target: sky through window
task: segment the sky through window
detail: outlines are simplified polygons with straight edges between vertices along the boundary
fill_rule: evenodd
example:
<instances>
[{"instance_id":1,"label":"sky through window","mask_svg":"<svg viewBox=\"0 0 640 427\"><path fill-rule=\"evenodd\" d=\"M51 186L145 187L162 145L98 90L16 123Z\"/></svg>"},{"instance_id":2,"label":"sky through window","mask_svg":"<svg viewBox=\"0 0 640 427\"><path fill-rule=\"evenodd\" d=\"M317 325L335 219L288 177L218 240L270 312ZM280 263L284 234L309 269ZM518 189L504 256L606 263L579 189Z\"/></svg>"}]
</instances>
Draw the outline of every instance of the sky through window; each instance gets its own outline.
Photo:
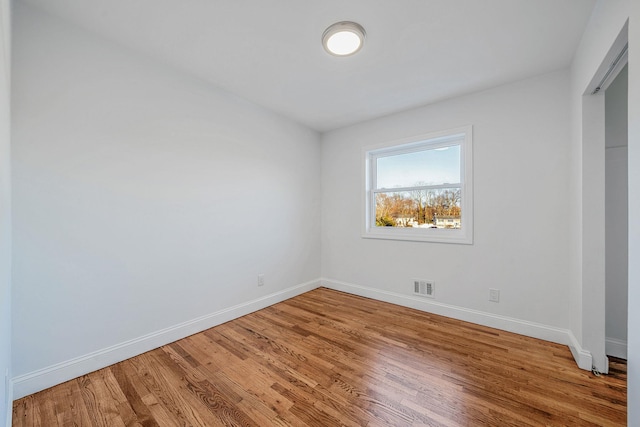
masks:
<instances>
[{"instance_id":1,"label":"sky through window","mask_svg":"<svg viewBox=\"0 0 640 427\"><path fill-rule=\"evenodd\" d=\"M377 158L377 188L390 188L409 187L419 185L457 184L461 182L460 169L460 145L453 146L383 157Z\"/></svg>"}]
</instances>

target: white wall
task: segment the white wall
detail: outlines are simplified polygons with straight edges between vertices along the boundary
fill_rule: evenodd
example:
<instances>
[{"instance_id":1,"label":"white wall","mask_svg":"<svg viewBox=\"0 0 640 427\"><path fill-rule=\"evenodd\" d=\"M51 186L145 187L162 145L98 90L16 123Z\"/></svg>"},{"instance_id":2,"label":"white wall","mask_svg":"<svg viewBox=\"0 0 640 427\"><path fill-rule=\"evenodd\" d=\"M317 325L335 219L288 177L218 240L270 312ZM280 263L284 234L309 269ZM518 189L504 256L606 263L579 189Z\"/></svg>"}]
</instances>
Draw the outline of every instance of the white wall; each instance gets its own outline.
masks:
<instances>
[{"instance_id":1,"label":"white wall","mask_svg":"<svg viewBox=\"0 0 640 427\"><path fill-rule=\"evenodd\" d=\"M13 176L14 251L13 334L13 366L16 379L16 398L60 380L114 361L210 325L245 303L276 294L275 298L260 300L249 308L271 304L283 292L304 284L316 285L320 274L319 230L320 150L318 134L272 113L47 16L18 2L14 19ZM265 287L257 288L257 274L265 274ZM133 345L140 339L149 341L143 347Z\"/></svg>"},{"instance_id":2,"label":"white wall","mask_svg":"<svg viewBox=\"0 0 640 427\"><path fill-rule=\"evenodd\" d=\"M376 297L391 295L396 302L399 295L412 296L413 277L435 280L437 300L424 300L422 306L429 310L503 327L514 326L518 332L536 334L526 329L533 323L567 331L569 324L569 231L569 161L570 145L568 72L558 72L443 102L328 133L322 137L322 271L324 282L331 286ZM364 147L398 139L473 124L474 164L474 244L465 245L363 239L361 235ZM501 289L501 303L488 302L489 288ZM501 323L493 316L501 316L513 320ZM553 334L546 339L558 339Z\"/></svg>"},{"instance_id":3,"label":"white wall","mask_svg":"<svg viewBox=\"0 0 640 427\"><path fill-rule=\"evenodd\" d=\"M640 401L640 309L640 261L640 206L640 2L632 0L630 9L629 26L629 91L628 95L629 141L628 149L629 161L629 297L628 340L628 393L627 398L628 404L628 426L640 426L640 406L636 404Z\"/></svg>"},{"instance_id":4,"label":"white wall","mask_svg":"<svg viewBox=\"0 0 640 427\"><path fill-rule=\"evenodd\" d=\"M606 354L626 359L627 326L628 252L628 181L627 169L628 111L627 106L628 80L628 68L625 67L606 90L605 98L605 224L606 240L605 244L606 294Z\"/></svg>"},{"instance_id":5,"label":"white wall","mask_svg":"<svg viewBox=\"0 0 640 427\"><path fill-rule=\"evenodd\" d=\"M12 398L9 381L11 373L11 233L10 160L10 79L11 13L9 0L1 0L0 5L0 117L0 376L1 380L0 387L0 423L10 424Z\"/></svg>"},{"instance_id":6,"label":"white wall","mask_svg":"<svg viewBox=\"0 0 640 427\"><path fill-rule=\"evenodd\" d=\"M604 228L605 180L604 140L605 139L604 110L604 95L584 95L596 75L601 75L619 52L618 47L613 45L619 40L628 16L629 0L599 0L595 7L571 66L571 107L572 139L571 188L572 200L570 213L571 221L571 293L569 310L571 315L571 327L581 347L589 351L592 357L591 363L600 371L606 372L608 368L605 352L605 238Z\"/></svg>"}]
</instances>

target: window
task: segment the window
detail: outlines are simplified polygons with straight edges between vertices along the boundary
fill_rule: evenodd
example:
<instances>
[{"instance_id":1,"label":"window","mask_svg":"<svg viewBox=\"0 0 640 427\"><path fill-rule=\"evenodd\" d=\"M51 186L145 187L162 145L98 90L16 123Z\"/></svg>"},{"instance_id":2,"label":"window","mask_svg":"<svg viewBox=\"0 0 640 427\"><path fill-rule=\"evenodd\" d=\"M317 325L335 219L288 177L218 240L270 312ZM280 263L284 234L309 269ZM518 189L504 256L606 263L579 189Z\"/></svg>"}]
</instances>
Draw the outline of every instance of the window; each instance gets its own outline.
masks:
<instances>
[{"instance_id":1,"label":"window","mask_svg":"<svg viewBox=\"0 0 640 427\"><path fill-rule=\"evenodd\" d=\"M471 244L473 236L472 165L472 127L462 128L420 136L365 149L365 221L363 237L387 239Z\"/></svg>"}]
</instances>

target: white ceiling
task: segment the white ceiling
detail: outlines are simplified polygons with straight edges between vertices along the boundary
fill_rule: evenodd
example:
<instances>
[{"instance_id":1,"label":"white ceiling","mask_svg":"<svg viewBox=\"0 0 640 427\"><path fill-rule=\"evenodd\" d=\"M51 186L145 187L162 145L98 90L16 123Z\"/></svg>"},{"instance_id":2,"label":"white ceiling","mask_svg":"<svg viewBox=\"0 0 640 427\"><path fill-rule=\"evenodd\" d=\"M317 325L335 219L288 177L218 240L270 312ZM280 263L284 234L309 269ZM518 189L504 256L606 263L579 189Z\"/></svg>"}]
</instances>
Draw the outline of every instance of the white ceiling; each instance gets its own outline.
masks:
<instances>
[{"instance_id":1,"label":"white ceiling","mask_svg":"<svg viewBox=\"0 0 640 427\"><path fill-rule=\"evenodd\" d=\"M149 55L319 131L325 131L470 92L568 67L596 0L225 0L23 0L137 51ZM364 26L367 32L366 46L356 56L345 58L331 57L322 49L320 37L327 26L341 20L353 20Z\"/></svg>"}]
</instances>

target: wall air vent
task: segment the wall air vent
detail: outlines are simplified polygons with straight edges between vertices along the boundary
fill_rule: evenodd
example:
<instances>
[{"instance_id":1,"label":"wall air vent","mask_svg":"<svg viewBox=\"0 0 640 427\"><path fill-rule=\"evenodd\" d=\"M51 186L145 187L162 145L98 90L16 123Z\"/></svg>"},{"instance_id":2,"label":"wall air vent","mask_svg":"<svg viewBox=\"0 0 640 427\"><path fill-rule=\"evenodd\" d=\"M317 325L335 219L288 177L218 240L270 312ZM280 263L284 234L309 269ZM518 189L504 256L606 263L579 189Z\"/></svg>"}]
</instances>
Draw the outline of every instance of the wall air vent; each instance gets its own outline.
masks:
<instances>
[{"instance_id":1,"label":"wall air vent","mask_svg":"<svg viewBox=\"0 0 640 427\"><path fill-rule=\"evenodd\" d=\"M414 294L425 297L431 298L435 298L435 282L428 280L420 280L416 279L414 282Z\"/></svg>"}]
</instances>

